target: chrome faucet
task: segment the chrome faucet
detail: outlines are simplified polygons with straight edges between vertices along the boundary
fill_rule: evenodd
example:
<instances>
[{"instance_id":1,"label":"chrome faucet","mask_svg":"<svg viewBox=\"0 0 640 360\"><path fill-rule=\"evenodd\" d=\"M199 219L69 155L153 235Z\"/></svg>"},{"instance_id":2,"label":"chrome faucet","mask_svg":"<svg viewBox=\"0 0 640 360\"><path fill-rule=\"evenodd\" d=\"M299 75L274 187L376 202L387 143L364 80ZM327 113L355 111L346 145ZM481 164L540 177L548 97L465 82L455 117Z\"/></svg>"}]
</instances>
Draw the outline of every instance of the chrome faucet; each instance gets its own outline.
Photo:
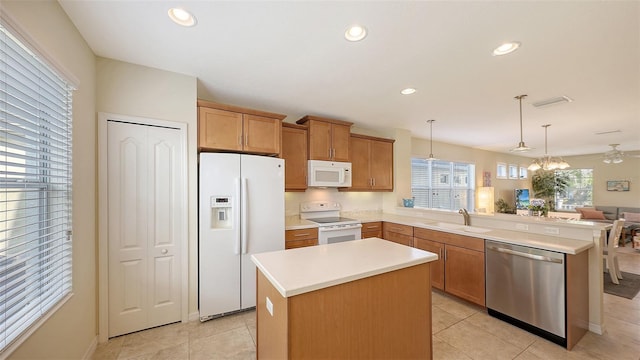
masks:
<instances>
[{"instance_id":1,"label":"chrome faucet","mask_svg":"<svg viewBox=\"0 0 640 360\"><path fill-rule=\"evenodd\" d=\"M458 213L463 215L464 220L464 224L465 226L469 226L470 224L470 217L467 210L464 208L460 208L462 209L459 209Z\"/></svg>"}]
</instances>

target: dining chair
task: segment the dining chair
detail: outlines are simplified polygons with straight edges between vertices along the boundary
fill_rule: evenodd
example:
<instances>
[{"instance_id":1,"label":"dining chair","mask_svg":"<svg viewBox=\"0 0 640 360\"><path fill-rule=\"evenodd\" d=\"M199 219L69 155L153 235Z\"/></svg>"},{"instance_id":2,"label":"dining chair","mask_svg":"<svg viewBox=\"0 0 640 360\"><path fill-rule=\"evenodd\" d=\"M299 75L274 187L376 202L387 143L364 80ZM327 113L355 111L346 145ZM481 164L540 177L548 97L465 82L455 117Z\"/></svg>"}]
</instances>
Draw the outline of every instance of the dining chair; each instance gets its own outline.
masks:
<instances>
[{"instance_id":1,"label":"dining chair","mask_svg":"<svg viewBox=\"0 0 640 360\"><path fill-rule=\"evenodd\" d=\"M625 222L624 218L619 220L615 220L607 238L605 246L603 248L603 260L605 268L608 269L611 279L614 284L619 284L619 279L623 278L619 268L619 264L617 255L617 251L619 240Z\"/></svg>"}]
</instances>

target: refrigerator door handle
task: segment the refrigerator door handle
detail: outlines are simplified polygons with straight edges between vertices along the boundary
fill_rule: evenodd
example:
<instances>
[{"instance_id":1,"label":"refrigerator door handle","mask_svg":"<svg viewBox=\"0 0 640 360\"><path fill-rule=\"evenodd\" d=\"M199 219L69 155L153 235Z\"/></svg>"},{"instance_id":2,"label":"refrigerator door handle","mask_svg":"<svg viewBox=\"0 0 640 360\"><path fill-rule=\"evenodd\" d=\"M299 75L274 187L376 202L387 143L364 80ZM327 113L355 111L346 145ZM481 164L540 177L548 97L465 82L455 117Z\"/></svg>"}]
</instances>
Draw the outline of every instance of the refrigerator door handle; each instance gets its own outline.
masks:
<instances>
[{"instance_id":1,"label":"refrigerator door handle","mask_svg":"<svg viewBox=\"0 0 640 360\"><path fill-rule=\"evenodd\" d=\"M240 238L241 234L240 229L240 223L241 219L235 215L233 220L235 231L235 238L234 251L235 255L240 255ZM237 202L239 206L241 191L241 179L236 177L235 182L235 190ZM236 215L237 213L235 210L234 212Z\"/></svg>"},{"instance_id":2,"label":"refrigerator door handle","mask_svg":"<svg viewBox=\"0 0 640 360\"><path fill-rule=\"evenodd\" d=\"M242 245L241 248L242 254L247 254L247 233L248 225L247 208L248 198L247 200L248 194L248 189L247 178L242 178L242 192L241 197L242 201L241 208L241 225L242 223L241 232Z\"/></svg>"}]
</instances>

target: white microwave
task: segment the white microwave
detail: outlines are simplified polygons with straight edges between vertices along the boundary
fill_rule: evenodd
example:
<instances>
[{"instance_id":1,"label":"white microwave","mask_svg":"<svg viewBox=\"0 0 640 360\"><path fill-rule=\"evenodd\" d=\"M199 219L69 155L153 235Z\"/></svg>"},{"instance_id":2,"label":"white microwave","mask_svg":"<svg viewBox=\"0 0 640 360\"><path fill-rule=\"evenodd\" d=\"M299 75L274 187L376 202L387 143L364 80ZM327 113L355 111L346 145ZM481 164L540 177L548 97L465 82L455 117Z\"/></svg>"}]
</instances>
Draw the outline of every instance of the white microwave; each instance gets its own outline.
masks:
<instances>
[{"instance_id":1,"label":"white microwave","mask_svg":"<svg viewBox=\"0 0 640 360\"><path fill-rule=\"evenodd\" d=\"M308 160L308 187L351 187L352 183L351 168L351 163L345 162L338 162L315 160Z\"/></svg>"}]
</instances>

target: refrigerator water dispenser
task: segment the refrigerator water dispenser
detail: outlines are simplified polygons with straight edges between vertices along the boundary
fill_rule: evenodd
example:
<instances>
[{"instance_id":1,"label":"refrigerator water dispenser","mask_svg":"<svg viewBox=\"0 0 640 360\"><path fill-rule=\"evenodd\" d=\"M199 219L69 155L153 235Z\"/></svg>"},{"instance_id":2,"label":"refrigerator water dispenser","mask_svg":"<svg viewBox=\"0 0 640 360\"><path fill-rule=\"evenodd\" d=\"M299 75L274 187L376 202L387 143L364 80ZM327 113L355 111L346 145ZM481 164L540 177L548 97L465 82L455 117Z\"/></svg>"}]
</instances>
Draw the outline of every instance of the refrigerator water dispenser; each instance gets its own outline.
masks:
<instances>
[{"instance_id":1,"label":"refrigerator water dispenser","mask_svg":"<svg viewBox=\"0 0 640 360\"><path fill-rule=\"evenodd\" d=\"M211 227L214 229L228 229L232 228L232 202L230 196L211 196Z\"/></svg>"}]
</instances>

